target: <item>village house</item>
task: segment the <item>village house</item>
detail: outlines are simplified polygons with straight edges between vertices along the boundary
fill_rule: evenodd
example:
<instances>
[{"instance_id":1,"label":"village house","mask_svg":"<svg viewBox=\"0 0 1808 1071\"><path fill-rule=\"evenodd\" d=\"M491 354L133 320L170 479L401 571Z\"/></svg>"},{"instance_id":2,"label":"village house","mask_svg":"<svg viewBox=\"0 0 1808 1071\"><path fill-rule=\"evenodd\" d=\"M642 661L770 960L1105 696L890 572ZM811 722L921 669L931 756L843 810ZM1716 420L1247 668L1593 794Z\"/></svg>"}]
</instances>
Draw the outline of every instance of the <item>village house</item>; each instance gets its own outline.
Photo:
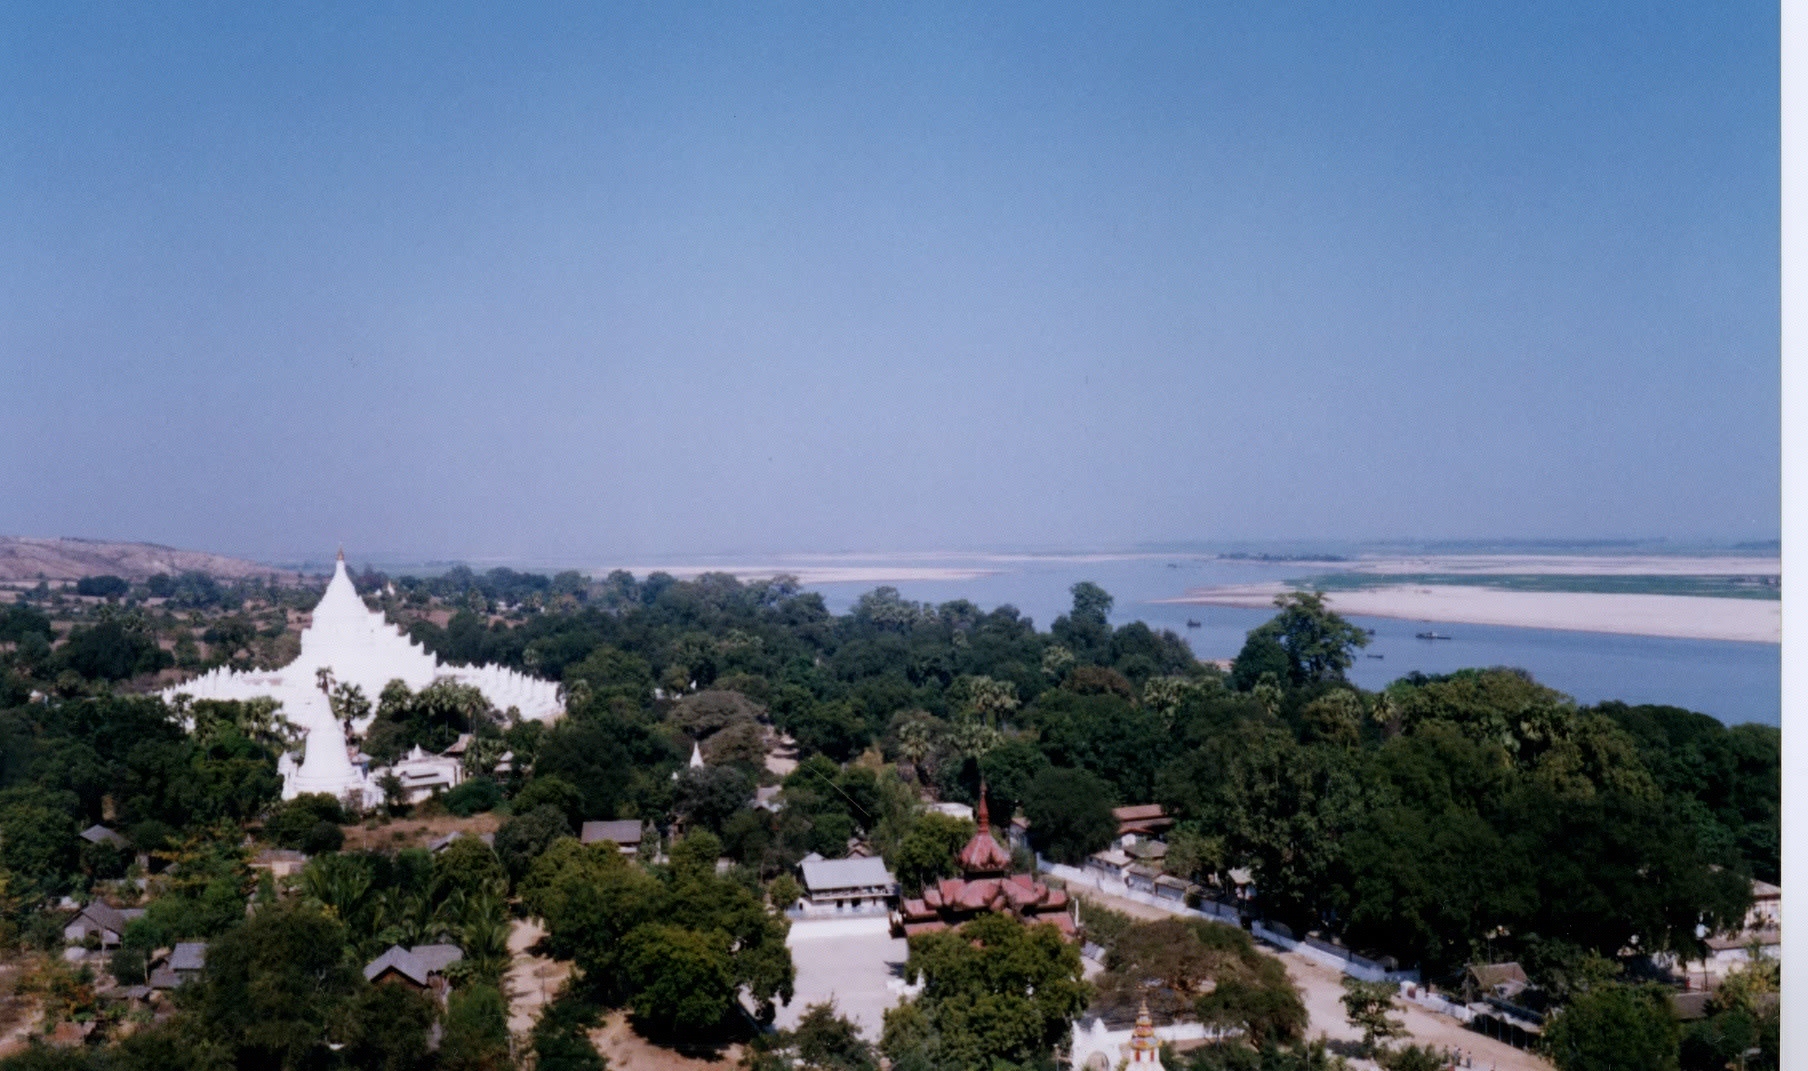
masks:
<instances>
[{"instance_id":1,"label":"village house","mask_svg":"<svg viewBox=\"0 0 1808 1071\"><path fill-rule=\"evenodd\" d=\"M1121 845L1127 846L1141 839L1156 837L1174 826L1174 819L1166 814L1165 809L1159 804L1146 804L1113 808L1112 813L1118 824L1116 838Z\"/></svg>"},{"instance_id":2,"label":"village house","mask_svg":"<svg viewBox=\"0 0 1808 1071\"><path fill-rule=\"evenodd\" d=\"M1511 1002L1529 986L1529 978L1518 962L1504 962L1493 964L1470 964L1463 975L1461 993L1464 1003L1478 1003L1491 995Z\"/></svg>"},{"instance_id":3,"label":"village house","mask_svg":"<svg viewBox=\"0 0 1808 1071\"><path fill-rule=\"evenodd\" d=\"M1754 879L1751 883L1752 905L1747 915L1745 926L1748 931L1781 930L1780 886Z\"/></svg>"},{"instance_id":4,"label":"village house","mask_svg":"<svg viewBox=\"0 0 1808 1071\"><path fill-rule=\"evenodd\" d=\"M203 942L180 942L166 955L153 962L148 978L150 988L158 990L169 990L199 979L204 968L207 944Z\"/></svg>"},{"instance_id":5,"label":"village house","mask_svg":"<svg viewBox=\"0 0 1808 1071\"><path fill-rule=\"evenodd\" d=\"M643 838L643 824L638 818L604 821L586 821L580 831L580 841L586 845L609 841L615 844L623 855L632 857L638 855Z\"/></svg>"},{"instance_id":6,"label":"village house","mask_svg":"<svg viewBox=\"0 0 1808 1071\"><path fill-rule=\"evenodd\" d=\"M389 769L402 783L405 800L411 804L418 803L456 787L464 781L463 761L456 757L429 754L417 745L404 757Z\"/></svg>"},{"instance_id":7,"label":"village house","mask_svg":"<svg viewBox=\"0 0 1808 1071\"><path fill-rule=\"evenodd\" d=\"M83 830L79 835L85 841L95 844L106 844L116 848L126 848L129 844L124 837L115 831L103 825L97 823Z\"/></svg>"},{"instance_id":8,"label":"village house","mask_svg":"<svg viewBox=\"0 0 1808 1071\"><path fill-rule=\"evenodd\" d=\"M97 900L82 908L64 928L64 940L71 945L87 944L92 936L102 949L118 947L127 924L145 915L142 908L121 909Z\"/></svg>"},{"instance_id":9,"label":"village house","mask_svg":"<svg viewBox=\"0 0 1808 1071\"><path fill-rule=\"evenodd\" d=\"M1688 986L1712 989L1731 972L1744 968L1755 959L1780 960L1782 955L1780 923L1781 919L1780 886L1754 879L1751 884L1752 904L1740 929L1735 931L1702 935L1708 952L1704 960L1684 961L1669 953L1658 958L1660 963L1682 976Z\"/></svg>"},{"instance_id":10,"label":"village house","mask_svg":"<svg viewBox=\"0 0 1808 1071\"><path fill-rule=\"evenodd\" d=\"M457 946L446 944L429 944L405 948L395 944L366 966L363 971L366 980L374 984L398 984L417 991L430 991L443 1000L451 984L444 973L451 965L462 960L464 954Z\"/></svg>"},{"instance_id":11,"label":"village house","mask_svg":"<svg viewBox=\"0 0 1808 1071\"><path fill-rule=\"evenodd\" d=\"M1128 872L1134 861L1130 855L1122 849L1115 846L1092 854L1086 859L1085 867L1101 876L1118 881L1127 882Z\"/></svg>"}]
</instances>

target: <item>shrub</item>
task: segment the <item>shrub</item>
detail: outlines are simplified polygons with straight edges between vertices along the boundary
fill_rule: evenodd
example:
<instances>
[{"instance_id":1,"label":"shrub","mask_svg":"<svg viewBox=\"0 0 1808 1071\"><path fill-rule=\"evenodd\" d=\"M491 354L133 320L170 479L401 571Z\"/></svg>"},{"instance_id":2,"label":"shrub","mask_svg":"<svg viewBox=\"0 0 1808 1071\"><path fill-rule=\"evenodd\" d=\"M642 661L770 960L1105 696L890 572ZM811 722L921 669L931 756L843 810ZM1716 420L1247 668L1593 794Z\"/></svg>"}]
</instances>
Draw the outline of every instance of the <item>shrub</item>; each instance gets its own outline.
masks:
<instances>
[{"instance_id":1,"label":"shrub","mask_svg":"<svg viewBox=\"0 0 1808 1071\"><path fill-rule=\"evenodd\" d=\"M342 848L344 841L343 831L338 825L327 821L321 821L314 824L303 837L300 847L302 851L309 855L319 855L338 851Z\"/></svg>"},{"instance_id":2,"label":"shrub","mask_svg":"<svg viewBox=\"0 0 1808 1071\"><path fill-rule=\"evenodd\" d=\"M477 813L491 810L503 801L502 790L495 782L487 778L474 778L465 782L444 795L443 802L446 810L459 817L468 817Z\"/></svg>"}]
</instances>

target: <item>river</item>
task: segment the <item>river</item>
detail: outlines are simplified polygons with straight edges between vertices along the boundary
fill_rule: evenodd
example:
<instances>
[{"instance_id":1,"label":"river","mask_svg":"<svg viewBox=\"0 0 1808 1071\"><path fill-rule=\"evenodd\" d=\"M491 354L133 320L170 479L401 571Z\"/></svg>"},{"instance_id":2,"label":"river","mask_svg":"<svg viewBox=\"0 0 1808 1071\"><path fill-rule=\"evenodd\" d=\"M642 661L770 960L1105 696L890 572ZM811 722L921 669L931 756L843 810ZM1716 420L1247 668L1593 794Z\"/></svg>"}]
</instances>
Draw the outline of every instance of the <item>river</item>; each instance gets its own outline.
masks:
<instances>
[{"instance_id":1,"label":"river","mask_svg":"<svg viewBox=\"0 0 1808 1071\"><path fill-rule=\"evenodd\" d=\"M1512 666L1527 670L1539 681L1587 704L1615 698L1630 703L1668 704L1707 713L1726 723L1781 724L1781 658L1778 644L1658 638L1584 632L1443 623L1432 625L1403 619L1352 617L1353 622L1375 633L1348 676L1364 689L1376 689L1413 671L1443 673L1466 667ZM1184 636L1198 658L1234 658L1249 631L1273 615L1265 610L1159 603L1199 586L1263 582L1325 571L1324 567L1226 560L1182 555L1096 556L1027 555L988 558L909 559L912 566L941 564L992 569L991 575L955 580L910 580L891 583L905 598L933 603L965 598L988 610L1004 603L1014 605L1044 630L1070 606L1070 587L1088 579L1114 595L1113 624L1139 620ZM879 585L865 581L809 583L836 613L845 612L861 594ZM1421 640L1414 633L1434 629L1450 640ZM887 559L876 556L856 564L883 564Z\"/></svg>"}]
</instances>

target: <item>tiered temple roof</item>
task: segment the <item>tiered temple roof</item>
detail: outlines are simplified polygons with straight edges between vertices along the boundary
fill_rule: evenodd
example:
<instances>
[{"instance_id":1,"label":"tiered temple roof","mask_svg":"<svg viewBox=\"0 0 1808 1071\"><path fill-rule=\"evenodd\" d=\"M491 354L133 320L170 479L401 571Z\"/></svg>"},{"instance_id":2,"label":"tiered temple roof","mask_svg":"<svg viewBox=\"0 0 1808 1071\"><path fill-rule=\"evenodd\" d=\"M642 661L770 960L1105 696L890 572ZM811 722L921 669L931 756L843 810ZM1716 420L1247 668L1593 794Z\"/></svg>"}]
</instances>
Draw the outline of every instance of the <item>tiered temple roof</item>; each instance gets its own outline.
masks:
<instances>
[{"instance_id":1,"label":"tiered temple roof","mask_svg":"<svg viewBox=\"0 0 1808 1071\"><path fill-rule=\"evenodd\" d=\"M1076 933L1065 891L1047 886L1027 873L1010 874L1012 856L990 833L989 811L982 788L978 830L956 856L964 877L942 879L925 888L920 898L902 900L893 921L894 931L906 936L954 928L983 912L1008 913L1026 922L1055 924L1068 938Z\"/></svg>"}]
</instances>

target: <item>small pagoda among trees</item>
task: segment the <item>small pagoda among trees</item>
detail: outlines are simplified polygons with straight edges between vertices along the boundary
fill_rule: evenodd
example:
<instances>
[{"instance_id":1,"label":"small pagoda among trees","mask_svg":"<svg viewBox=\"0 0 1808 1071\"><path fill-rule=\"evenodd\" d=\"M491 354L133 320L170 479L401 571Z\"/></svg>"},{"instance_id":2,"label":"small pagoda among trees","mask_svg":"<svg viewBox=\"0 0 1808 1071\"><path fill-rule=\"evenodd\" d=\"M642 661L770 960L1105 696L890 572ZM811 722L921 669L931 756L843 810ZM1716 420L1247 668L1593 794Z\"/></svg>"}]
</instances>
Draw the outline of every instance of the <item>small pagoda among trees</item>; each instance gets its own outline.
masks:
<instances>
[{"instance_id":1,"label":"small pagoda among trees","mask_svg":"<svg viewBox=\"0 0 1808 1071\"><path fill-rule=\"evenodd\" d=\"M985 912L1011 915L1026 923L1046 923L1056 926L1066 938L1076 933L1068 896L1063 890L1051 888L1028 873L1011 873L1013 862L1010 852L992 836L986 795L983 784L977 809L978 831L955 856L963 877L942 879L925 887L921 898L905 898L892 916L894 933L906 937L954 928Z\"/></svg>"}]
</instances>

